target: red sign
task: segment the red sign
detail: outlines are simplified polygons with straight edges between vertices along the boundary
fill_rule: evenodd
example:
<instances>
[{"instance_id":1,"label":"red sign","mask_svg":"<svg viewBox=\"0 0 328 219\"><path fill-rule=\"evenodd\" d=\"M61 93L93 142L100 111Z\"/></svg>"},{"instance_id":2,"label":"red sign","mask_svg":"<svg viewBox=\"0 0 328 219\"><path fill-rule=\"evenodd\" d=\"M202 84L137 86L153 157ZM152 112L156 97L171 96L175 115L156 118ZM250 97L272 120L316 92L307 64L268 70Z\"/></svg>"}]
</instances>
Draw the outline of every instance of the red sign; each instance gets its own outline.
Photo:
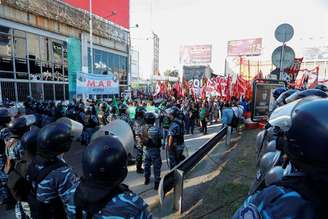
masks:
<instances>
[{"instance_id":1,"label":"red sign","mask_svg":"<svg viewBox=\"0 0 328 219\"><path fill-rule=\"evenodd\" d=\"M129 0L92 0L92 11L94 14L104 18L113 22L114 23L124 27L128 29L129 27ZM89 0L62 0L65 2L75 7L83 9L89 11Z\"/></svg>"},{"instance_id":2,"label":"red sign","mask_svg":"<svg viewBox=\"0 0 328 219\"><path fill-rule=\"evenodd\" d=\"M256 38L254 39L237 40L229 41L228 44L228 56L251 56L260 55L262 50L262 38Z\"/></svg>"},{"instance_id":3,"label":"red sign","mask_svg":"<svg viewBox=\"0 0 328 219\"><path fill-rule=\"evenodd\" d=\"M180 63L185 65L202 64L207 64L211 63L212 57L212 45L195 45L191 46L184 46L180 47Z\"/></svg>"}]
</instances>

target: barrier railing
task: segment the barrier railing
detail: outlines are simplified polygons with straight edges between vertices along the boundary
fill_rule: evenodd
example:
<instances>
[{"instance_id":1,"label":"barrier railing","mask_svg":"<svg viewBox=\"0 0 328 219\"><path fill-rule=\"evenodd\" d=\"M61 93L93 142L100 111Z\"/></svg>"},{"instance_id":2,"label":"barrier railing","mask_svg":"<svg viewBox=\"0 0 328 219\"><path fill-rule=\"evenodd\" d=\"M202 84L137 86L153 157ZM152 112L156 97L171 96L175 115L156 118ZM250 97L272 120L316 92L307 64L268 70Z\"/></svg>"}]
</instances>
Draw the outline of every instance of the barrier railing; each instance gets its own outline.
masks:
<instances>
[{"instance_id":1,"label":"barrier railing","mask_svg":"<svg viewBox=\"0 0 328 219\"><path fill-rule=\"evenodd\" d=\"M225 135L227 135L226 142L227 145L230 144L231 127L225 127L218 132L215 136L202 145L199 149L176 166L162 178L160 183L158 192L160 199L161 204L163 204L164 199L167 193L173 189L174 189L173 196L173 210L177 210L180 214L182 213L183 191L183 187L184 175L186 174L202 160L217 143L223 139Z\"/></svg>"}]
</instances>

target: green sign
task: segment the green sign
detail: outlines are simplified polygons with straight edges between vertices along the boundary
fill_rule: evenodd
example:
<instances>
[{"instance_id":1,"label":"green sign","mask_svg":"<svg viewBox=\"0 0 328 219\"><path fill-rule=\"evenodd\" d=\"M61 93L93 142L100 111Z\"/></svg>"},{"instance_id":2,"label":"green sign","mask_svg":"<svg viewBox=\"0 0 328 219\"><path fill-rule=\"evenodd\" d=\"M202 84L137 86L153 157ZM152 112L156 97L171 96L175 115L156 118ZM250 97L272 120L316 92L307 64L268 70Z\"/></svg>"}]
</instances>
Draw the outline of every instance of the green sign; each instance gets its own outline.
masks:
<instances>
[{"instance_id":1,"label":"green sign","mask_svg":"<svg viewBox=\"0 0 328 219\"><path fill-rule=\"evenodd\" d=\"M75 38L69 38L67 44L68 73L69 89L69 95L70 101L76 94L76 76L77 72L81 72L81 43L79 39Z\"/></svg>"}]
</instances>

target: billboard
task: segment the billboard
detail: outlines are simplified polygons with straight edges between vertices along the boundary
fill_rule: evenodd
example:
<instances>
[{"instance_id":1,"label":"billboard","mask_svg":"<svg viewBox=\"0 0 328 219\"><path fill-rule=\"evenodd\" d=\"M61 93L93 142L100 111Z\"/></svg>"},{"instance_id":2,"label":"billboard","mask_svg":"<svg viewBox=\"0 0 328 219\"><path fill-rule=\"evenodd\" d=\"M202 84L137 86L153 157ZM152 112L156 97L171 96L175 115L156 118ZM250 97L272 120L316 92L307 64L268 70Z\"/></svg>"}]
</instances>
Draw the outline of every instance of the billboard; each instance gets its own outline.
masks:
<instances>
[{"instance_id":1,"label":"billboard","mask_svg":"<svg viewBox=\"0 0 328 219\"><path fill-rule=\"evenodd\" d=\"M212 45L194 45L190 46L181 46L180 49L180 63L184 65L192 65L207 64L211 63L212 59Z\"/></svg>"},{"instance_id":2,"label":"billboard","mask_svg":"<svg viewBox=\"0 0 328 219\"><path fill-rule=\"evenodd\" d=\"M102 95L113 94L119 94L119 82L117 76L112 74L105 75L99 74L91 74L79 72L76 75L76 90L77 94L98 94Z\"/></svg>"},{"instance_id":3,"label":"billboard","mask_svg":"<svg viewBox=\"0 0 328 219\"><path fill-rule=\"evenodd\" d=\"M92 10L94 14L104 18L113 22L114 23L126 28L129 29L129 0L93 0L92 3ZM71 6L82 9L89 11L89 0L62 0Z\"/></svg>"},{"instance_id":4,"label":"billboard","mask_svg":"<svg viewBox=\"0 0 328 219\"><path fill-rule=\"evenodd\" d=\"M327 60L328 58L328 45L325 46L311 47L304 48L303 51L303 55L305 60Z\"/></svg>"},{"instance_id":5,"label":"billboard","mask_svg":"<svg viewBox=\"0 0 328 219\"><path fill-rule=\"evenodd\" d=\"M262 38L256 38L252 39L236 40L228 41L228 48L227 50L228 56L252 56L261 55L262 47Z\"/></svg>"}]
</instances>

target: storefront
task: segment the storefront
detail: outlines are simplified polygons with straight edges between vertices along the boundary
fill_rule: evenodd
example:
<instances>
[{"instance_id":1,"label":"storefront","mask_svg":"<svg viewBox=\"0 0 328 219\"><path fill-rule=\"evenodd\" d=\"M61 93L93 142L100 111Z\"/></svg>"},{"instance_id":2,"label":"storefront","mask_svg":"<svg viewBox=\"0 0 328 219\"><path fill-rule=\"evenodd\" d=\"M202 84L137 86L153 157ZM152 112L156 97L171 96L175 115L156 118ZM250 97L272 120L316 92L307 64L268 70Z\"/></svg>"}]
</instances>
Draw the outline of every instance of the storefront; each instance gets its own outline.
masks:
<instances>
[{"instance_id":1,"label":"storefront","mask_svg":"<svg viewBox=\"0 0 328 219\"><path fill-rule=\"evenodd\" d=\"M76 74L80 72L107 75L118 80L120 93L128 89L129 54L129 30L96 15L93 18L93 63L90 59L89 15L87 11L72 6L59 1L43 0L33 0L34 4L24 7L28 0L19 0L20 4L7 0L2 0L0 5L0 102L7 100L19 102L23 101L29 96L42 100L67 100L78 94L76 87ZM47 8L42 7L47 3ZM91 62L94 66L91 70ZM105 97L106 94L100 96Z\"/></svg>"},{"instance_id":2,"label":"storefront","mask_svg":"<svg viewBox=\"0 0 328 219\"><path fill-rule=\"evenodd\" d=\"M49 33L36 29L8 21L0 20L2 25L0 25L0 76L1 94L2 100L7 99L14 101L23 101L28 96L32 96L35 98L45 100L61 100L68 99L68 76L67 47L66 38L57 34Z\"/></svg>"}]
</instances>

